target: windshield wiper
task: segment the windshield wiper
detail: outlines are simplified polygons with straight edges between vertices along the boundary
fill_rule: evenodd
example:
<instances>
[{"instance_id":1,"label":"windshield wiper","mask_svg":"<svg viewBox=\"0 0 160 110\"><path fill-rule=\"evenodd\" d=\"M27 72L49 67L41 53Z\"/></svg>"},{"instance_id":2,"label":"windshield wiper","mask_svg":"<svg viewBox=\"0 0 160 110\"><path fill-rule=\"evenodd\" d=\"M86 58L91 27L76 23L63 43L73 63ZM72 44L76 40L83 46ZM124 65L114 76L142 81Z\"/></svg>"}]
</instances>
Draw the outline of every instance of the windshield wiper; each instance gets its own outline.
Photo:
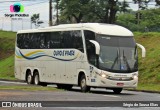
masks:
<instances>
[{"instance_id":1,"label":"windshield wiper","mask_svg":"<svg viewBox=\"0 0 160 110\"><path fill-rule=\"evenodd\" d=\"M123 52L123 58L124 62L126 62L127 69L130 71L131 70L127 59L125 55L124 54L124 49Z\"/></svg>"},{"instance_id":2,"label":"windshield wiper","mask_svg":"<svg viewBox=\"0 0 160 110\"><path fill-rule=\"evenodd\" d=\"M115 64L119 58L119 49L117 49L117 57L115 59L113 64L111 68L112 70L114 68Z\"/></svg>"}]
</instances>

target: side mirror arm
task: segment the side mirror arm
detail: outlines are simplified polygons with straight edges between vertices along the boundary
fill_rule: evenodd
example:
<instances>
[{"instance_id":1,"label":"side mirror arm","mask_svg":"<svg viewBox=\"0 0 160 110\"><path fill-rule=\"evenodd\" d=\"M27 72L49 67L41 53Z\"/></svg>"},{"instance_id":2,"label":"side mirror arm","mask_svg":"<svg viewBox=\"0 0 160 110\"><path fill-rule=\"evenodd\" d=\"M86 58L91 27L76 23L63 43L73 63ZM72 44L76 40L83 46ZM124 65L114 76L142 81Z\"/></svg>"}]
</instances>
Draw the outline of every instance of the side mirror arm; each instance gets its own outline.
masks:
<instances>
[{"instance_id":1,"label":"side mirror arm","mask_svg":"<svg viewBox=\"0 0 160 110\"><path fill-rule=\"evenodd\" d=\"M95 45L96 53L96 55L99 55L100 53L100 46L98 42L93 40L88 40Z\"/></svg>"},{"instance_id":2,"label":"side mirror arm","mask_svg":"<svg viewBox=\"0 0 160 110\"><path fill-rule=\"evenodd\" d=\"M142 45L138 43L136 43L138 47L140 47L142 51L142 57L146 57L146 50L143 45Z\"/></svg>"}]
</instances>

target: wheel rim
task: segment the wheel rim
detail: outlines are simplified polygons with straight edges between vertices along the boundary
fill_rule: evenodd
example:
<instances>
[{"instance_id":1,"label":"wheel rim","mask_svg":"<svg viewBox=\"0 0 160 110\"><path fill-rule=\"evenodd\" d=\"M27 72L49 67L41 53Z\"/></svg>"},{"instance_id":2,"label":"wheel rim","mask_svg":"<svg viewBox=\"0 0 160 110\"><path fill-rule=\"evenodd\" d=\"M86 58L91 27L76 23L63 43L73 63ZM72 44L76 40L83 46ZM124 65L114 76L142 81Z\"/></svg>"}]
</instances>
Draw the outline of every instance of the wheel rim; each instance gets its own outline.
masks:
<instances>
[{"instance_id":1,"label":"wheel rim","mask_svg":"<svg viewBox=\"0 0 160 110\"><path fill-rule=\"evenodd\" d=\"M35 83L37 86L39 82L39 78L37 74L35 77Z\"/></svg>"},{"instance_id":2,"label":"wheel rim","mask_svg":"<svg viewBox=\"0 0 160 110\"><path fill-rule=\"evenodd\" d=\"M28 75L27 80L27 81L30 85L31 81L31 75Z\"/></svg>"},{"instance_id":3,"label":"wheel rim","mask_svg":"<svg viewBox=\"0 0 160 110\"><path fill-rule=\"evenodd\" d=\"M81 86L83 89L86 85L86 80L84 79L83 78L81 82Z\"/></svg>"}]
</instances>

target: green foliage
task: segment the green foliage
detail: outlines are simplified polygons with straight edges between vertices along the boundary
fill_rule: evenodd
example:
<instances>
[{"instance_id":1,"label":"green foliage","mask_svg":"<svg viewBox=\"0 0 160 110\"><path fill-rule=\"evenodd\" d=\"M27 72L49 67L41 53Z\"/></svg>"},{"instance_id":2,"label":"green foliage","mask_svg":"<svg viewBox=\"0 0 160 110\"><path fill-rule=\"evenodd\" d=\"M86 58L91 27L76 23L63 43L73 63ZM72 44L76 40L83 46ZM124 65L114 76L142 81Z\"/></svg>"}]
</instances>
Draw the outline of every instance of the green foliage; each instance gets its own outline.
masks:
<instances>
[{"instance_id":1,"label":"green foliage","mask_svg":"<svg viewBox=\"0 0 160 110\"><path fill-rule=\"evenodd\" d=\"M39 19L39 14L33 14L31 17L31 22L35 24L36 24Z\"/></svg>"},{"instance_id":2,"label":"green foliage","mask_svg":"<svg viewBox=\"0 0 160 110\"><path fill-rule=\"evenodd\" d=\"M60 15L61 22L76 22L78 23L83 21L81 21L84 16L87 15L88 10L89 12L89 7L88 5L90 0L72 0L74 1L68 0L61 0L59 7L60 8L60 12L61 16Z\"/></svg>"},{"instance_id":3,"label":"green foliage","mask_svg":"<svg viewBox=\"0 0 160 110\"><path fill-rule=\"evenodd\" d=\"M116 23L125 27L133 31L140 31L144 32L153 31L151 32L156 31L160 31L160 8L156 8L158 9L153 9L143 10L139 12L142 14L142 18L139 20L139 24L137 24L138 22L136 18L136 16L135 18L137 12L128 13L122 14L122 13L118 15L118 17Z\"/></svg>"},{"instance_id":4,"label":"green foliage","mask_svg":"<svg viewBox=\"0 0 160 110\"><path fill-rule=\"evenodd\" d=\"M7 79L14 79L14 55L11 56L7 58L3 58L5 59L0 60L0 78Z\"/></svg>"},{"instance_id":5,"label":"green foliage","mask_svg":"<svg viewBox=\"0 0 160 110\"><path fill-rule=\"evenodd\" d=\"M128 3L126 1L120 2L117 1L119 0L71 0L61 0L59 5L60 11L60 17L61 23L71 23L88 22L97 22L110 23L114 23L116 19L116 14L118 11L125 12L126 12L128 7L129 7Z\"/></svg>"},{"instance_id":6,"label":"green foliage","mask_svg":"<svg viewBox=\"0 0 160 110\"><path fill-rule=\"evenodd\" d=\"M116 17L118 12L123 13L129 12L129 5L127 1L126 0L122 1L118 0L71 0L61 0L59 4L60 15L60 19L61 23L72 23L89 22L98 22L114 24L116 20ZM139 9L143 9L141 10L147 9L147 7L147 6L150 1L144 0L132 0L137 4L139 4ZM132 24L134 24L138 21L135 21L130 24L126 24L132 26L133 30L144 30L147 24L141 21L139 22L142 22L141 26L142 27L134 25L133 27ZM147 14L151 17L150 14L151 12L145 13L144 13L147 17ZM160 2L156 1L157 5L159 5L159 3ZM159 15L158 11L157 13L156 11L157 15ZM119 24L121 23L124 24L121 21ZM130 14L134 14L136 13L132 13ZM149 10L145 11L147 12Z\"/></svg>"},{"instance_id":7,"label":"green foliage","mask_svg":"<svg viewBox=\"0 0 160 110\"><path fill-rule=\"evenodd\" d=\"M160 73L159 75L160 67L160 59L159 55L160 51L160 33L153 32L145 33L136 32L135 34L136 42L140 43L140 44L144 45L144 46L146 49L146 58L142 59L140 56L141 52L139 49L139 82L142 84L160 84Z\"/></svg>"},{"instance_id":8,"label":"green foliage","mask_svg":"<svg viewBox=\"0 0 160 110\"><path fill-rule=\"evenodd\" d=\"M0 31L0 78L9 79L14 79L14 72L13 74L14 68L14 54L13 56L14 52L15 44L16 33L14 32L4 31Z\"/></svg>"},{"instance_id":9,"label":"green foliage","mask_svg":"<svg viewBox=\"0 0 160 110\"><path fill-rule=\"evenodd\" d=\"M31 22L35 24L36 27L39 27L40 25L41 23L42 25L43 21L40 21L40 14L33 14L31 17Z\"/></svg>"}]
</instances>

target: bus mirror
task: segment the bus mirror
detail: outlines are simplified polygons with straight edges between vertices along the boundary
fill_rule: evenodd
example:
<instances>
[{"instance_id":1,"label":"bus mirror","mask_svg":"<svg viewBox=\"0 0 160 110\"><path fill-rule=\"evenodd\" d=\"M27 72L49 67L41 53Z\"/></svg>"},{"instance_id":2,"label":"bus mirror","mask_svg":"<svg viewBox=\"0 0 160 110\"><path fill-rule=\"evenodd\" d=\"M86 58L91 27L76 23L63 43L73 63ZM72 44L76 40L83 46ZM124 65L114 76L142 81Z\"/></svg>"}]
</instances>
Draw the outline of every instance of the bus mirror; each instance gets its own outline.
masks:
<instances>
[{"instance_id":1,"label":"bus mirror","mask_svg":"<svg viewBox=\"0 0 160 110\"><path fill-rule=\"evenodd\" d=\"M95 52L96 50L96 55L99 55L100 53L100 46L98 42L93 40L88 40L95 45L95 50L96 48Z\"/></svg>"},{"instance_id":2,"label":"bus mirror","mask_svg":"<svg viewBox=\"0 0 160 110\"><path fill-rule=\"evenodd\" d=\"M146 49L144 48L145 47L140 44L136 43L138 47L140 47L142 51L142 57L146 57Z\"/></svg>"}]
</instances>

